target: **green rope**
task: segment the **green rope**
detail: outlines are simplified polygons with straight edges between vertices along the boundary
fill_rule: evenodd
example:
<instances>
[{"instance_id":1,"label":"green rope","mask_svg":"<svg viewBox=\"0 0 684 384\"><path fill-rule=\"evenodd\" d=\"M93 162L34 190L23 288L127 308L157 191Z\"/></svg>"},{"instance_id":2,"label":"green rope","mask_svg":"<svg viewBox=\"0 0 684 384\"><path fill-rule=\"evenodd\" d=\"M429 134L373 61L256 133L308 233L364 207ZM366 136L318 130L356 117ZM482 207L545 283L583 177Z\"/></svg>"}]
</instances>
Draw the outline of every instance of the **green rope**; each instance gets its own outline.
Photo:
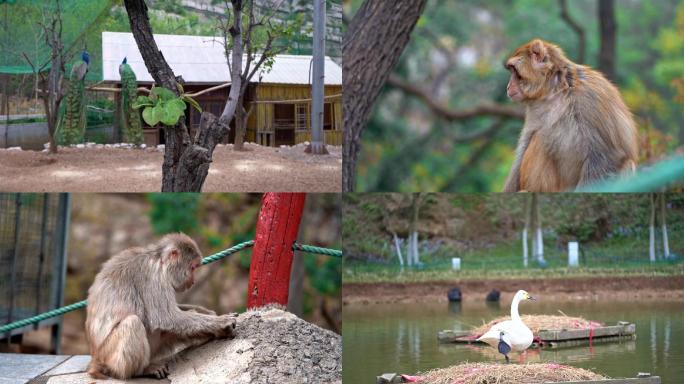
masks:
<instances>
[{"instance_id":1,"label":"green rope","mask_svg":"<svg viewBox=\"0 0 684 384\"><path fill-rule=\"evenodd\" d=\"M6 332L45 320L50 318L59 316L72 311L86 307L86 299L78 302L37 315L26 319L20 320L1 326L0 327L0 333ZM219 260L247 248L253 247L255 241L251 240L236 245L230 248L206 257L202 261L202 265L208 264ZM343 251L295 243L292 248L293 250L338 257L342 256Z\"/></svg>"},{"instance_id":2,"label":"green rope","mask_svg":"<svg viewBox=\"0 0 684 384\"><path fill-rule=\"evenodd\" d=\"M236 245L223 251L214 254L204 258L202 261L202 265L214 262L246 248L252 247L255 241L251 240Z\"/></svg>"},{"instance_id":3,"label":"green rope","mask_svg":"<svg viewBox=\"0 0 684 384\"><path fill-rule=\"evenodd\" d=\"M310 253L326 255L336 257L342 257L342 251L333 249L323 248L314 246L295 243L293 246L293 250L306 252Z\"/></svg>"},{"instance_id":4,"label":"green rope","mask_svg":"<svg viewBox=\"0 0 684 384\"><path fill-rule=\"evenodd\" d=\"M86 299L78 302L59 308L49 311L43 313L36 316L21 320L1 326L0 329L0 333L6 332L11 330L25 326L45 320L54 317L62 315L68 312L86 307Z\"/></svg>"}]
</instances>

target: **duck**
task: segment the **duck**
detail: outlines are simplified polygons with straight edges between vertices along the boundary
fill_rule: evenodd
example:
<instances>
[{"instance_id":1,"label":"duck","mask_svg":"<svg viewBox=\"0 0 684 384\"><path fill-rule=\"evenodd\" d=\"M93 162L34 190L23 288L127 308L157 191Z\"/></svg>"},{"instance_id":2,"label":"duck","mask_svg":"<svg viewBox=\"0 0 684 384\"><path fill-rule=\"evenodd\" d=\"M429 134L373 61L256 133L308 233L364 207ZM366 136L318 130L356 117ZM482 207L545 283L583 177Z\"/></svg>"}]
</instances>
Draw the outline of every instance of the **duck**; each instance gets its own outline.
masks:
<instances>
[{"instance_id":1,"label":"duck","mask_svg":"<svg viewBox=\"0 0 684 384\"><path fill-rule=\"evenodd\" d=\"M503 354L507 363L511 362L508 355L511 351L521 352L527 349L533 343L533 332L524 324L519 315L518 306L521 301L530 300L537 300L523 290L519 290L514 297L511 306L511 320L504 321L493 325L489 330L477 339L477 340L488 344L498 349L499 353Z\"/></svg>"}]
</instances>

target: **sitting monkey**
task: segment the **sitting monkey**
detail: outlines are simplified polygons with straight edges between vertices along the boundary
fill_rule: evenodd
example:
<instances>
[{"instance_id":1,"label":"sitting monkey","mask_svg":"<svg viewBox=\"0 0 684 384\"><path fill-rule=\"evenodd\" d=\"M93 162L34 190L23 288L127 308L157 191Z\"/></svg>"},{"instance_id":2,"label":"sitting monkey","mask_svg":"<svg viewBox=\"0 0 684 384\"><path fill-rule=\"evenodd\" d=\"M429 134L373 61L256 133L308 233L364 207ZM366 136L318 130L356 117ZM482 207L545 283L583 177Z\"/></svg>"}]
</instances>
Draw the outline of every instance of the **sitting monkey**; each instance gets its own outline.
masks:
<instances>
[{"instance_id":1,"label":"sitting monkey","mask_svg":"<svg viewBox=\"0 0 684 384\"><path fill-rule=\"evenodd\" d=\"M148 375L164 378L168 375L166 363L173 355L188 347L202 344L214 338L234 338L235 317L231 315L217 316L214 312L198 306L180 305L176 302L175 293L187 290L194 284L194 271L201 263L202 257L196 243L184 233L165 235L160 241L144 248L130 248L114 256L103 265L88 293L87 306L86 335L92 357L88 370L89 374L96 378L113 377L119 379L127 379L135 376Z\"/></svg>"},{"instance_id":2,"label":"sitting monkey","mask_svg":"<svg viewBox=\"0 0 684 384\"><path fill-rule=\"evenodd\" d=\"M581 186L599 181L613 175L634 170L638 160L637 130L631 114L621 98L618 89L600 73L586 66L576 64L567 59L559 47L539 39L535 39L517 49L504 64L511 74L507 89L508 96L513 100L525 104L526 108L525 122L516 151L516 156L505 185L504 192L528 191L533 192L556 192L573 190Z\"/></svg>"}]
</instances>

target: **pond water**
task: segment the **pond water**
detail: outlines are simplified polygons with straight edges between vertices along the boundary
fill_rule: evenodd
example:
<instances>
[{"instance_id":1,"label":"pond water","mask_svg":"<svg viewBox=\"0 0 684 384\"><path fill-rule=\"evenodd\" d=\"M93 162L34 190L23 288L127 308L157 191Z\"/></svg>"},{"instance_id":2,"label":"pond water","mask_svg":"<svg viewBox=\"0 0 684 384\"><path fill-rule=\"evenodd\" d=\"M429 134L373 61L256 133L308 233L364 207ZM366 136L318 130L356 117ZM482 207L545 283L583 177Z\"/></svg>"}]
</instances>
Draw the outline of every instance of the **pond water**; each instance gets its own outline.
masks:
<instances>
[{"instance_id":1,"label":"pond water","mask_svg":"<svg viewBox=\"0 0 684 384\"><path fill-rule=\"evenodd\" d=\"M499 362L504 360L492 347L475 345L438 344L437 332L445 329L466 330L498 317L509 314L510 302L502 302L500 306L489 306L483 302L466 302L462 304L436 303L350 305L344 306L343 345L343 383L375 383L375 375L391 372L410 374L465 362ZM541 297L539 301L521 303L520 314L559 314L559 310L570 316L578 316L612 325L622 320L636 323L637 339L619 342L567 348L536 350L528 350L526 362L557 362L588 369L612 377L635 377L639 371L661 376L663 383L684 383L684 302L661 302L646 300L628 302L598 301L544 302ZM513 353L511 362L520 362L519 356Z\"/></svg>"}]
</instances>

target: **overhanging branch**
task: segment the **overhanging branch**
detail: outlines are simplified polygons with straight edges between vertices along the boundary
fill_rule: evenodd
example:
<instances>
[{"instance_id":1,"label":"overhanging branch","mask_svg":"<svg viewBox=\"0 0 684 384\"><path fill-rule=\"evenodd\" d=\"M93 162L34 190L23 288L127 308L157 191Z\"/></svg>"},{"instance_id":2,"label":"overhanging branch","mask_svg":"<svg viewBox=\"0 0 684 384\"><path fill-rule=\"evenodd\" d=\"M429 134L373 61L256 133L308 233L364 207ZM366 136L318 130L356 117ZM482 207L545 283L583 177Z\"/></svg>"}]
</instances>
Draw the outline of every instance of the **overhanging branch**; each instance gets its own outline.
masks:
<instances>
[{"instance_id":1,"label":"overhanging branch","mask_svg":"<svg viewBox=\"0 0 684 384\"><path fill-rule=\"evenodd\" d=\"M520 119L524 119L524 111L517 107L505 105L493 104L483 104L470 108L457 110L449 107L431 97L427 91L416 85L400 78L392 73L387 81L387 84L397 88L423 101L431 110L434 113L443 119L451 121L460 120L483 116L496 116Z\"/></svg>"}]
</instances>

